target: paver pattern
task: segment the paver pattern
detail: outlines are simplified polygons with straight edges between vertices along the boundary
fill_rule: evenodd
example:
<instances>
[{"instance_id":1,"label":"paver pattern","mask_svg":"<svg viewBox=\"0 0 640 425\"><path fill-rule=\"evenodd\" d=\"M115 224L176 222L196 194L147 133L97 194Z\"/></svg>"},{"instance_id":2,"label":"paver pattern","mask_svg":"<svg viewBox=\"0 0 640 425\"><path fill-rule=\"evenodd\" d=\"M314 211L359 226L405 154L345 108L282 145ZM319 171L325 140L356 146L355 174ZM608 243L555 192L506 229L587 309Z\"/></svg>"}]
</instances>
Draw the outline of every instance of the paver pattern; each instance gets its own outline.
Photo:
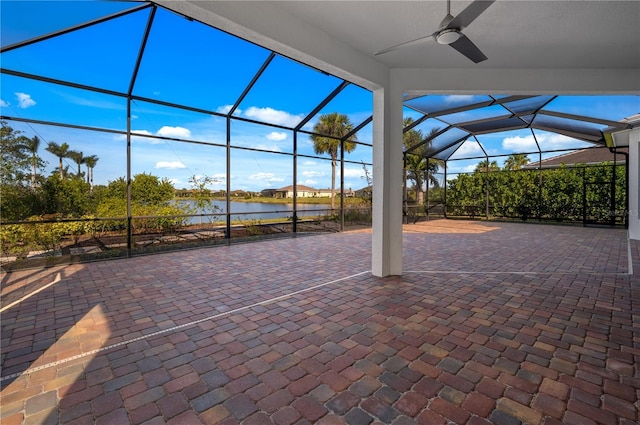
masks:
<instances>
[{"instance_id":1,"label":"paver pattern","mask_svg":"<svg viewBox=\"0 0 640 425\"><path fill-rule=\"evenodd\" d=\"M275 240L12 273L2 277L2 306L6 306L35 290L42 290L2 312L2 382L0 418L3 424L405 424L636 424L640 419L640 243L628 241L624 230L439 220L404 227L404 275L379 279L370 275L371 234L363 231Z\"/></svg>"}]
</instances>

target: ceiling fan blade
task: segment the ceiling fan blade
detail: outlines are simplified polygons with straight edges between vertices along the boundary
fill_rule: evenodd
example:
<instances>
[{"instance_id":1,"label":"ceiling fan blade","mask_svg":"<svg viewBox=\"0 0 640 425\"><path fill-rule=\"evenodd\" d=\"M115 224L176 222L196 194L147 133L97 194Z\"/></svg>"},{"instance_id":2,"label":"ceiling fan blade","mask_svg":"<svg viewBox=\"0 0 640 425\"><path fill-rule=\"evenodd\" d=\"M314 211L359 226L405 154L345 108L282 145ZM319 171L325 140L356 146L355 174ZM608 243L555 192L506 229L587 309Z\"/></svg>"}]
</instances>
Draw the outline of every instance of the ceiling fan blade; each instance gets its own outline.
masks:
<instances>
[{"instance_id":1,"label":"ceiling fan blade","mask_svg":"<svg viewBox=\"0 0 640 425\"><path fill-rule=\"evenodd\" d=\"M425 36L409 41L389 47L385 49L375 52L374 53L375 56L387 53L394 50L405 47L417 44L419 44L433 38L435 34L431 34L426 36Z\"/></svg>"},{"instance_id":2,"label":"ceiling fan blade","mask_svg":"<svg viewBox=\"0 0 640 425\"><path fill-rule=\"evenodd\" d=\"M461 34L461 37L457 40L449 45L475 63L481 62L487 59L487 58L473 42L467 37L463 34Z\"/></svg>"},{"instance_id":3,"label":"ceiling fan blade","mask_svg":"<svg viewBox=\"0 0 640 425\"><path fill-rule=\"evenodd\" d=\"M496 1L494 0L477 0L472 3L459 14L452 20L451 20L447 26L447 28L453 28L461 30L467 27L477 18L490 6Z\"/></svg>"}]
</instances>

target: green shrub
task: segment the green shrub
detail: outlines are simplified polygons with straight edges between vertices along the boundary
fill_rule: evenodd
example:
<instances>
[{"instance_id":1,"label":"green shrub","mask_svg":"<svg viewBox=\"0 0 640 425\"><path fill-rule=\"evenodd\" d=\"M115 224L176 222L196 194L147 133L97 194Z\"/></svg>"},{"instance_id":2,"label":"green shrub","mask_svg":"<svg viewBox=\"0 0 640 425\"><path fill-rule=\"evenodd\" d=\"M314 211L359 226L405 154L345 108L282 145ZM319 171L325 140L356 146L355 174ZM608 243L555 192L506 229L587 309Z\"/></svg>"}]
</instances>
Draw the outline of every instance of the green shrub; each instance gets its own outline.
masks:
<instances>
[{"instance_id":1,"label":"green shrub","mask_svg":"<svg viewBox=\"0 0 640 425\"><path fill-rule=\"evenodd\" d=\"M2 249L3 256L9 256L14 255L20 258L25 258L30 250L30 246L27 245L25 239L25 226L18 224L13 224L9 225L0 225L0 246Z\"/></svg>"},{"instance_id":2,"label":"green shrub","mask_svg":"<svg viewBox=\"0 0 640 425\"><path fill-rule=\"evenodd\" d=\"M496 217L528 219L533 218L551 219L557 221L582 221L585 211L589 220L607 221L612 215L612 206L615 211L625 211L625 167L617 166L615 170L615 202L611 202L611 182L613 178L611 163L604 163L599 166L560 167L556 169L533 170L497 171L489 173L478 171L471 174L462 174L448 182L447 195L447 209L450 215L471 216L484 215L487 201L487 188L489 193L489 203L491 215Z\"/></svg>"}]
</instances>

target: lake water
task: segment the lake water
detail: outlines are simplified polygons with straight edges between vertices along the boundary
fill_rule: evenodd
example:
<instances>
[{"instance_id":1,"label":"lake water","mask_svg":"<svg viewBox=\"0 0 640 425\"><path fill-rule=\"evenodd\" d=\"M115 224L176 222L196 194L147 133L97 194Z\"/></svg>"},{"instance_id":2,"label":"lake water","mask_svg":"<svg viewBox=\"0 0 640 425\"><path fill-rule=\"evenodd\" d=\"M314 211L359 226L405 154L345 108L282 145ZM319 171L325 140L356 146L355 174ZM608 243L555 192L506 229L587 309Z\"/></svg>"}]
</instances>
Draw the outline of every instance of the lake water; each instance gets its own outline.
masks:
<instances>
[{"instance_id":1,"label":"lake water","mask_svg":"<svg viewBox=\"0 0 640 425\"><path fill-rule=\"evenodd\" d=\"M270 203L250 202L235 202L231 201L230 206L231 220L257 220L281 218L286 219L292 217L293 213L293 204ZM325 215L330 213L330 205L326 204L297 204L297 217ZM217 208L213 214L210 207L199 213L218 215L212 219L215 221L221 221L225 220L226 202L222 200L214 200L212 204ZM195 205L194 201L188 200L175 201L181 205L185 205L195 209ZM195 224L199 223L201 218L199 217L190 217L190 223ZM211 221L210 217L204 216L201 221L206 222Z\"/></svg>"}]
</instances>

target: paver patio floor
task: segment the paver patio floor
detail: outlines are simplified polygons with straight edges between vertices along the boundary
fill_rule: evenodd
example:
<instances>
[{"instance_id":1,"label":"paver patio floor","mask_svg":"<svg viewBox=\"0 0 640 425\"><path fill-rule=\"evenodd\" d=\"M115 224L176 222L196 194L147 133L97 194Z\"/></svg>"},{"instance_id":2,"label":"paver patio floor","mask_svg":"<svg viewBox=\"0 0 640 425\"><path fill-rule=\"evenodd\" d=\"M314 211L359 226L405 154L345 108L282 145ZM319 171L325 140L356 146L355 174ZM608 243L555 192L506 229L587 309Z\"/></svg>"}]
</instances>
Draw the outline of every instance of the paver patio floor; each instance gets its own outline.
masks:
<instances>
[{"instance_id":1,"label":"paver patio floor","mask_svg":"<svg viewBox=\"0 0 640 425\"><path fill-rule=\"evenodd\" d=\"M635 424L640 420L640 244L629 240L625 230L526 224L439 220L404 226L404 275L377 279L370 274L371 232L364 231L317 235L11 273L2 276L2 385L0 418L3 424L165 424L505 424Z\"/></svg>"}]
</instances>

